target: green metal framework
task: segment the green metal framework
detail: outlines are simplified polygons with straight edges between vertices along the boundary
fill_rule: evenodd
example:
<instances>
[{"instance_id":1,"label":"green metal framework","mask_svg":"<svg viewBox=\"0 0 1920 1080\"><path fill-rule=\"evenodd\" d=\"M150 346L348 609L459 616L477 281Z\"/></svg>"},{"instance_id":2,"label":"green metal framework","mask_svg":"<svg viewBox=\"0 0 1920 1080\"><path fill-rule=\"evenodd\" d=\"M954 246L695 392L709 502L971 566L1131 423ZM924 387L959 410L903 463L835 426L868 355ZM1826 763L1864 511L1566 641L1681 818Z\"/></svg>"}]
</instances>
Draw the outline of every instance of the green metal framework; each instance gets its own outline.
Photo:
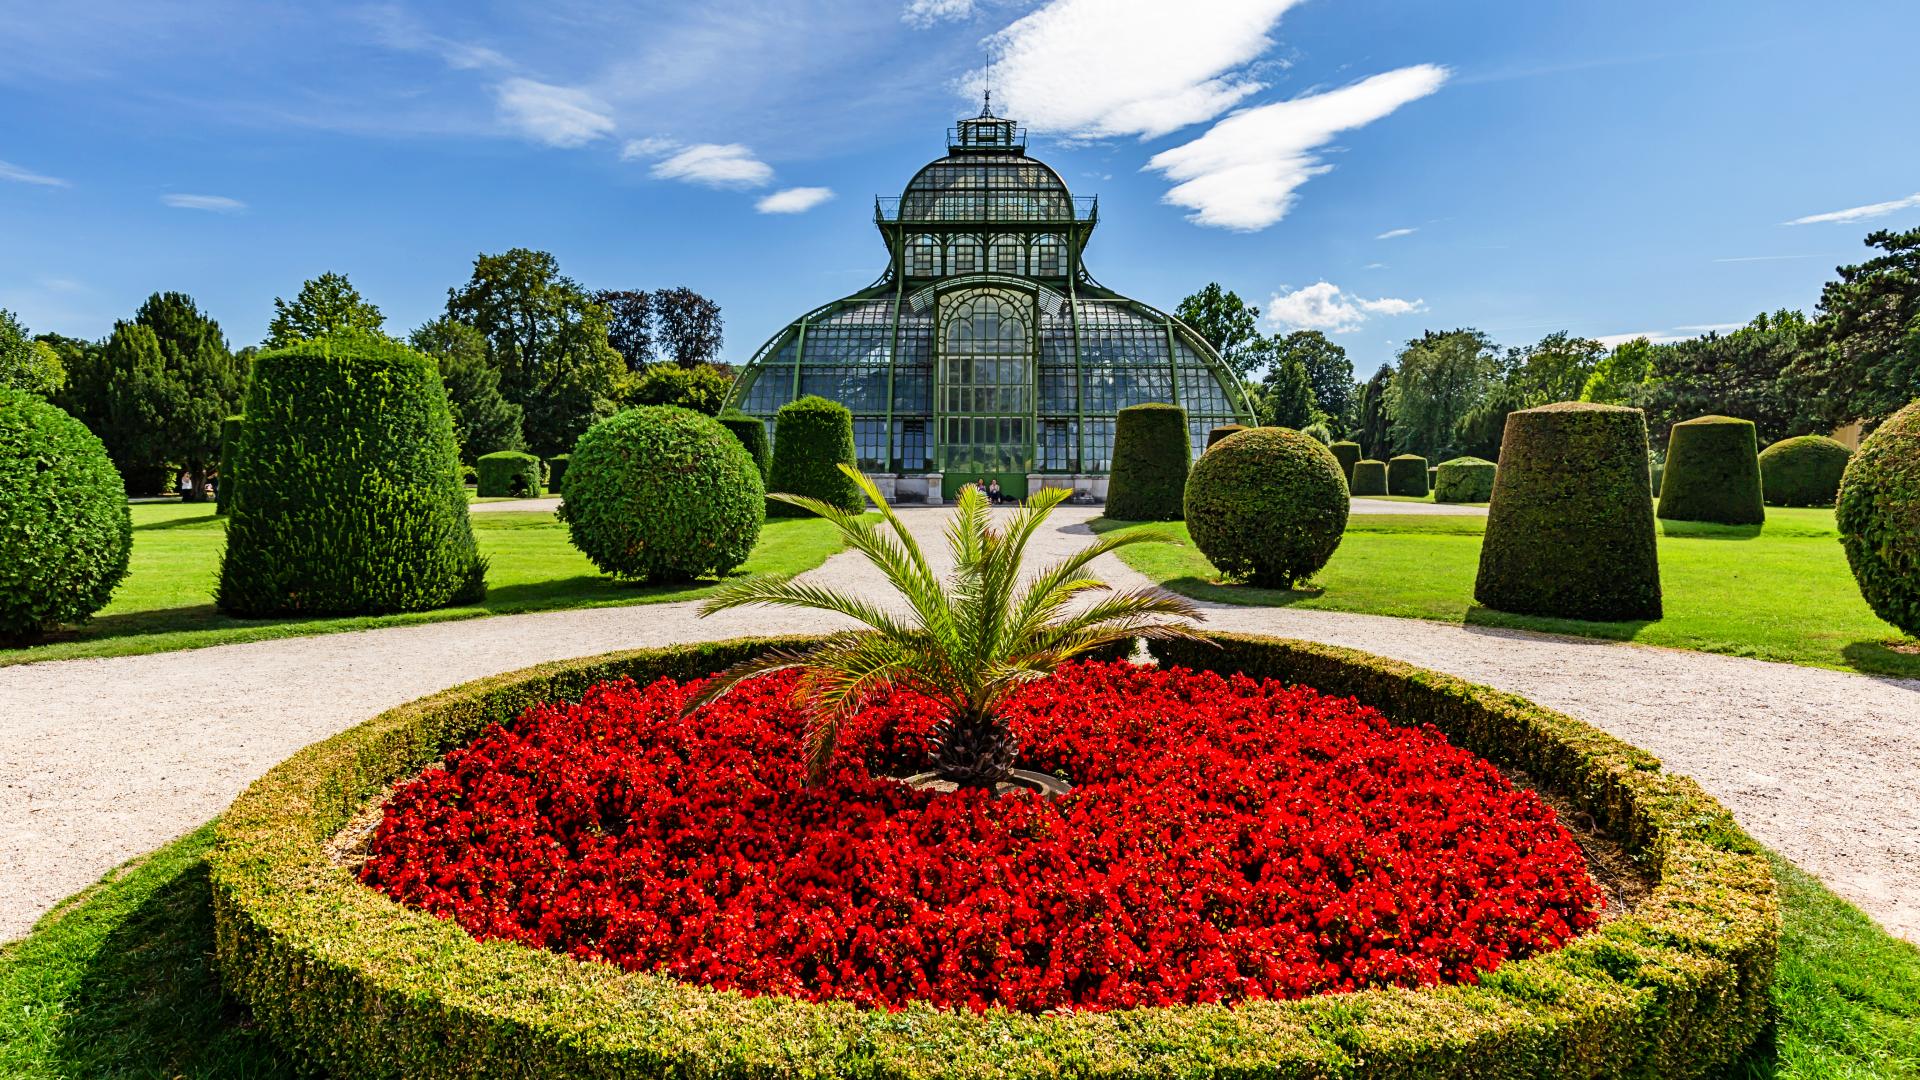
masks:
<instances>
[{"instance_id":1,"label":"green metal framework","mask_svg":"<svg viewBox=\"0 0 1920 1080\"><path fill-rule=\"evenodd\" d=\"M1186 407L1196 454L1214 425L1254 422L1244 390L1205 340L1175 317L1099 285L1086 271L1082 257L1098 218L1098 200L1073 197L1056 171L1025 154L1025 133L1011 121L984 113L949 130L949 155L922 168L898 199L876 199L875 221L889 249L889 266L873 286L813 310L790 324L755 353L736 382L729 405L768 420L798 395L815 394L844 403L854 414L859 465L868 472L991 474L1024 483L1026 473L1102 474L1110 468L1114 415L1123 406L1169 401Z\"/></svg>"}]
</instances>

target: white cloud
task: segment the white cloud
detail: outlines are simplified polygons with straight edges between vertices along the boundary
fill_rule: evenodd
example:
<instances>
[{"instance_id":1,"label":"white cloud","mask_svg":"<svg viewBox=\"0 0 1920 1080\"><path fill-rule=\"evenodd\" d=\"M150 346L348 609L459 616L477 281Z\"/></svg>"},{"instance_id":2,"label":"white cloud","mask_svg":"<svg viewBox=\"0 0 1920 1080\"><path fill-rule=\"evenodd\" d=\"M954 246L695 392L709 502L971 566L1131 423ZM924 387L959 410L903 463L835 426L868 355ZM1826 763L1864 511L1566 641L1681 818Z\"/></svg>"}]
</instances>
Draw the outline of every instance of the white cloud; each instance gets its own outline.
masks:
<instances>
[{"instance_id":1,"label":"white cloud","mask_svg":"<svg viewBox=\"0 0 1920 1080\"><path fill-rule=\"evenodd\" d=\"M620 155L621 160L645 160L663 157L679 149L682 145L676 140L657 137L628 140L622 148Z\"/></svg>"},{"instance_id":2,"label":"white cloud","mask_svg":"<svg viewBox=\"0 0 1920 1080\"><path fill-rule=\"evenodd\" d=\"M1339 333L1356 330L1370 317L1403 315L1424 310L1424 300L1408 300L1388 297L1370 300L1353 295L1326 281L1293 291L1273 294L1269 302L1265 319L1276 328L1293 330L1308 329Z\"/></svg>"},{"instance_id":3,"label":"white cloud","mask_svg":"<svg viewBox=\"0 0 1920 1080\"><path fill-rule=\"evenodd\" d=\"M70 187L71 183L64 179L36 173L4 161L0 161L0 180L52 187Z\"/></svg>"},{"instance_id":4,"label":"white cloud","mask_svg":"<svg viewBox=\"0 0 1920 1080\"><path fill-rule=\"evenodd\" d=\"M1312 177L1332 170L1314 153L1344 131L1366 125L1440 89L1450 75L1448 69L1434 65L1418 65L1380 74L1340 89L1242 110L1220 121L1199 138L1155 155L1147 166L1178 182L1164 197L1167 202L1194 210L1189 219L1198 224L1244 231L1260 230L1282 219L1291 207L1296 189Z\"/></svg>"},{"instance_id":5,"label":"white cloud","mask_svg":"<svg viewBox=\"0 0 1920 1080\"><path fill-rule=\"evenodd\" d=\"M679 150L652 167L652 174L657 178L678 180L718 187L758 187L770 183L775 171L756 157L748 147L740 144L696 144Z\"/></svg>"},{"instance_id":6,"label":"white cloud","mask_svg":"<svg viewBox=\"0 0 1920 1080\"><path fill-rule=\"evenodd\" d=\"M576 148L611 134L616 126L604 104L584 90L559 86L515 76L499 84L495 89L500 118L523 134L546 145L564 148Z\"/></svg>"},{"instance_id":7,"label":"white cloud","mask_svg":"<svg viewBox=\"0 0 1920 1080\"><path fill-rule=\"evenodd\" d=\"M996 96L1034 130L1092 138L1132 135L1151 138L1215 118L1264 86L1242 69L1273 45L1269 34L1283 13L1300 0L1208 0L1174 5L1162 0L1053 0L994 35L988 46L995 51L992 80ZM987 73L980 69L962 81L968 95L976 98Z\"/></svg>"},{"instance_id":8,"label":"white cloud","mask_svg":"<svg viewBox=\"0 0 1920 1080\"><path fill-rule=\"evenodd\" d=\"M174 208L229 213L241 211L247 208L247 204L231 197L213 195L176 193L161 196L161 203Z\"/></svg>"},{"instance_id":9,"label":"white cloud","mask_svg":"<svg viewBox=\"0 0 1920 1080\"><path fill-rule=\"evenodd\" d=\"M1371 270L1387 269L1387 264L1376 262L1374 263L1370 263L1365 265L1364 269Z\"/></svg>"},{"instance_id":10,"label":"white cloud","mask_svg":"<svg viewBox=\"0 0 1920 1080\"><path fill-rule=\"evenodd\" d=\"M818 206L834 197L834 191L825 187L794 187L769 194L756 203L756 209L762 214L796 214L805 212Z\"/></svg>"},{"instance_id":11,"label":"white cloud","mask_svg":"<svg viewBox=\"0 0 1920 1080\"><path fill-rule=\"evenodd\" d=\"M1376 236L1376 240L1387 240L1411 235L1417 232L1417 228L1396 228L1384 232Z\"/></svg>"},{"instance_id":12,"label":"white cloud","mask_svg":"<svg viewBox=\"0 0 1920 1080\"><path fill-rule=\"evenodd\" d=\"M1920 207L1920 192L1904 198L1807 216L1784 222L1788 225L1799 225L1823 223L1852 223L1884 216L1904 209Z\"/></svg>"},{"instance_id":13,"label":"white cloud","mask_svg":"<svg viewBox=\"0 0 1920 1080\"><path fill-rule=\"evenodd\" d=\"M508 58L491 48L446 37L430 30L425 24L397 5L373 5L355 13L373 29L377 41L383 46L402 51L433 53L450 68L457 70L509 69L514 66Z\"/></svg>"},{"instance_id":14,"label":"white cloud","mask_svg":"<svg viewBox=\"0 0 1920 1080\"><path fill-rule=\"evenodd\" d=\"M946 20L961 19L971 16L975 9L974 0L909 0L904 9L902 17L905 22L918 27L927 27Z\"/></svg>"},{"instance_id":15,"label":"white cloud","mask_svg":"<svg viewBox=\"0 0 1920 1080\"><path fill-rule=\"evenodd\" d=\"M1594 339L1610 349L1639 338L1645 338L1654 344L1668 344L1687 340L1710 333L1724 334L1743 328L1746 323L1723 323L1683 325L1659 330L1646 330L1614 334L1598 335Z\"/></svg>"}]
</instances>

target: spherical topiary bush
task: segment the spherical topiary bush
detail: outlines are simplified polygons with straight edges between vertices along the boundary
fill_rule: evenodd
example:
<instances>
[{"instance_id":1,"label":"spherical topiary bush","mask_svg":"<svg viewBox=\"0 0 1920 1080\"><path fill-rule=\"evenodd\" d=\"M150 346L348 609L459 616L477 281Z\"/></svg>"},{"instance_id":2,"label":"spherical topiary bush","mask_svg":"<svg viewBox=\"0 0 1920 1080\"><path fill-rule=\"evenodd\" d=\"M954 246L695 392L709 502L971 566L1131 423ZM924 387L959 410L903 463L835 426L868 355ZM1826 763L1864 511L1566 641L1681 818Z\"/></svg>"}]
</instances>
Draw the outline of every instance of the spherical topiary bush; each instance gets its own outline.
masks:
<instances>
[{"instance_id":1,"label":"spherical topiary bush","mask_svg":"<svg viewBox=\"0 0 1920 1080\"><path fill-rule=\"evenodd\" d=\"M1352 496L1377 496L1387 494L1387 463L1370 459L1356 461L1351 471L1350 492Z\"/></svg>"},{"instance_id":2,"label":"spherical topiary bush","mask_svg":"<svg viewBox=\"0 0 1920 1080\"><path fill-rule=\"evenodd\" d=\"M300 613L369 614L423 610L479 600L485 593L485 568L470 525L450 407L435 361L398 343L359 333L322 336L257 356L231 474L225 477L230 520L215 602L229 613L248 616Z\"/></svg>"},{"instance_id":3,"label":"spherical topiary bush","mask_svg":"<svg viewBox=\"0 0 1920 1080\"><path fill-rule=\"evenodd\" d=\"M1206 447L1209 451L1216 444L1233 435L1249 429L1244 425L1233 423L1213 427L1208 433Z\"/></svg>"},{"instance_id":4,"label":"spherical topiary bush","mask_svg":"<svg viewBox=\"0 0 1920 1080\"><path fill-rule=\"evenodd\" d=\"M1387 477L1388 493L1397 496L1424 497L1429 493L1428 463L1424 457L1408 454L1394 457L1387 462Z\"/></svg>"},{"instance_id":5,"label":"spherical topiary bush","mask_svg":"<svg viewBox=\"0 0 1920 1080\"><path fill-rule=\"evenodd\" d=\"M1787 507L1824 507L1833 505L1852 452L1846 445L1830 437L1808 435L1783 439L1772 444L1759 454L1763 492L1767 505Z\"/></svg>"},{"instance_id":6,"label":"spherical topiary bush","mask_svg":"<svg viewBox=\"0 0 1920 1080\"><path fill-rule=\"evenodd\" d=\"M560 518L568 524L572 543L608 575L640 582L682 581L698 577L723 575L744 563L758 540L766 514L766 493L757 468L744 446L714 419L678 406L644 406L625 410L587 429L571 454Z\"/></svg>"},{"instance_id":7,"label":"spherical topiary bush","mask_svg":"<svg viewBox=\"0 0 1920 1080\"><path fill-rule=\"evenodd\" d=\"M101 441L68 413L25 391L0 387L0 639L31 640L59 625L84 621L105 604L127 571L131 544L131 524L124 486Z\"/></svg>"},{"instance_id":8,"label":"spherical topiary bush","mask_svg":"<svg viewBox=\"0 0 1920 1080\"><path fill-rule=\"evenodd\" d=\"M1460 457L1441 463L1435 470L1434 496L1436 502L1451 503L1484 503L1491 499L1497 468L1495 463L1476 457Z\"/></svg>"},{"instance_id":9,"label":"spherical topiary bush","mask_svg":"<svg viewBox=\"0 0 1920 1080\"><path fill-rule=\"evenodd\" d=\"M1490 608L1515 613L1594 620L1658 619L1661 615L1661 595L1648 475L1645 421L1641 410L1589 403L1568 402L1511 412L1506 420L1475 589L1476 600Z\"/></svg>"},{"instance_id":10,"label":"spherical topiary bush","mask_svg":"<svg viewBox=\"0 0 1920 1080\"><path fill-rule=\"evenodd\" d=\"M1151 403L1123 408L1117 413L1105 516L1120 520L1159 521L1181 519L1186 480L1193 459L1186 411L1175 404Z\"/></svg>"},{"instance_id":11,"label":"spherical topiary bush","mask_svg":"<svg viewBox=\"0 0 1920 1080\"><path fill-rule=\"evenodd\" d=\"M1263 587L1286 588L1323 568L1341 541L1349 512L1348 490L1337 459L1318 440L1285 428L1253 428L1237 434L1209 449L1194 465L1184 492L1185 519L1195 544L1222 573Z\"/></svg>"},{"instance_id":12,"label":"spherical topiary bush","mask_svg":"<svg viewBox=\"0 0 1920 1080\"><path fill-rule=\"evenodd\" d=\"M865 498L858 485L840 470L838 465L857 466L851 413L842 404L809 394L783 406L776 415L774 445L765 489L771 492L813 497L848 511L865 508ZM774 516L810 516L805 509L777 502L767 505L767 513Z\"/></svg>"},{"instance_id":13,"label":"spherical topiary bush","mask_svg":"<svg viewBox=\"0 0 1920 1080\"><path fill-rule=\"evenodd\" d=\"M1748 420L1711 415L1677 423L1672 427L1662 488L1659 493L1658 516L1663 519L1697 521L1734 525L1761 524L1765 519L1755 424Z\"/></svg>"},{"instance_id":14,"label":"spherical topiary bush","mask_svg":"<svg viewBox=\"0 0 1920 1080\"><path fill-rule=\"evenodd\" d=\"M1836 503L1836 518L1842 542L1861 592L1876 614L1909 635L1920 636L1920 404L1919 400L1895 414L1867 438L1846 468Z\"/></svg>"},{"instance_id":15,"label":"spherical topiary bush","mask_svg":"<svg viewBox=\"0 0 1920 1080\"><path fill-rule=\"evenodd\" d=\"M1337 441L1330 444L1329 449L1340 463L1344 477L1351 483L1354 465L1364 457L1360 444L1350 441Z\"/></svg>"},{"instance_id":16,"label":"spherical topiary bush","mask_svg":"<svg viewBox=\"0 0 1920 1080\"><path fill-rule=\"evenodd\" d=\"M741 442L754 461L764 482L768 477L771 463L771 451L765 423L762 419L736 411L724 413L718 417L719 422Z\"/></svg>"},{"instance_id":17,"label":"spherical topiary bush","mask_svg":"<svg viewBox=\"0 0 1920 1080\"><path fill-rule=\"evenodd\" d=\"M541 478L541 461L536 455L516 451L501 451L480 456L476 461L478 474L477 495L482 498L501 497L538 498L544 494Z\"/></svg>"},{"instance_id":18,"label":"spherical topiary bush","mask_svg":"<svg viewBox=\"0 0 1920 1080\"><path fill-rule=\"evenodd\" d=\"M244 417L235 415L227 417L222 421L217 483L216 488L216 514L223 514L227 511L229 491L228 477L232 476L239 433Z\"/></svg>"}]
</instances>

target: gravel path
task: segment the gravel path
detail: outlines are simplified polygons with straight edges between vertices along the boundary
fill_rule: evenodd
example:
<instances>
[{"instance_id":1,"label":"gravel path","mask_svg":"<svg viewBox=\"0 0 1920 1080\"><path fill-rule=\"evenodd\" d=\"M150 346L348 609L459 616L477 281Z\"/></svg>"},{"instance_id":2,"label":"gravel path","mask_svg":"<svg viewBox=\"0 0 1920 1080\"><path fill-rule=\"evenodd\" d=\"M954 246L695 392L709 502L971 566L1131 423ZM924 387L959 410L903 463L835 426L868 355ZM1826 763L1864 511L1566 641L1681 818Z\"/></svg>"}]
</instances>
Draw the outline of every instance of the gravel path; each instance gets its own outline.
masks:
<instances>
[{"instance_id":1,"label":"gravel path","mask_svg":"<svg viewBox=\"0 0 1920 1080\"><path fill-rule=\"evenodd\" d=\"M1425 515L1448 516L1487 516L1488 506L1427 502L1411 502L1365 497L1353 497L1350 506L1350 513L1357 515Z\"/></svg>"},{"instance_id":2,"label":"gravel path","mask_svg":"<svg viewBox=\"0 0 1920 1080\"><path fill-rule=\"evenodd\" d=\"M547 660L708 638L817 630L835 623L806 613L736 612L699 620L692 604L662 604L500 617L224 646L189 652L0 667L0 942L23 935L46 909L126 859L149 851L216 815L252 780L294 751L390 707L461 682ZM1207 605L1210 627L1290 636L1361 648L1506 689L1581 717L1661 756L1672 769L1693 776L1733 810L1748 830L1909 940L1920 941L1920 743L1911 736L1920 712L1920 684L1682 651L1345 613ZM1085 543L1095 508L1062 507L1039 553L1062 553ZM811 573L816 579L860 590L877 589L877 575L854 555L842 553ZM933 549L947 513L931 508L904 513ZM1110 558L1099 572L1116 585L1139 584L1142 577Z\"/></svg>"}]
</instances>

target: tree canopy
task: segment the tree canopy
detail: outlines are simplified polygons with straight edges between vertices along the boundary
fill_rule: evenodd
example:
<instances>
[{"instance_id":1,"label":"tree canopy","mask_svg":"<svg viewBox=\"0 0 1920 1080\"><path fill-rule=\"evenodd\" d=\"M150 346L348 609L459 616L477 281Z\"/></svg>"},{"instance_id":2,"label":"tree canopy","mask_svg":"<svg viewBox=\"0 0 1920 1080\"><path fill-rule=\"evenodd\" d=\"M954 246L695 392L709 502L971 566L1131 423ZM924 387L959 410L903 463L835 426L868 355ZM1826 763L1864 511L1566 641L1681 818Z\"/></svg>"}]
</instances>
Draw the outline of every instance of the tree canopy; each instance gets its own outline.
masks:
<instances>
[{"instance_id":1,"label":"tree canopy","mask_svg":"<svg viewBox=\"0 0 1920 1080\"><path fill-rule=\"evenodd\" d=\"M292 302L276 297L273 302L274 314L270 320L265 348L281 348L299 341L314 339L343 329L377 335L383 334L385 318L378 307L365 300L344 274L328 272L304 282Z\"/></svg>"},{"instance_id":2,"label":"tree canopy","mask_svg":"<svg viewBox=\"0 0 1920 1080\"><path fill-rule=\"evenodd\" d=\"M66 383L66 373L61 354L50 345L30 338L26 329L11 311L0 307L0 388L18 389L51 400Z\"/></svg>"},{"instance_id":3,"label":"tree canopy","mask_svg":"<svg viewBox=\"0 0 1920 1080\"><path fill-rule=\"evenodd\" d=\"M235 358L217 322L199 310L192 299L181 292L154 293L137 311L133 320L118 322L102 351L105 380L104 430L97 432L122 471L182 466L197 480L204 478L219 455L222 419L240 410L245 388L246 370ZM197 483L192 498L199 497Z\"/></svg>"},{"instance_id":4,"label":"tree canopy","mask_svg":"<svg viewBox=\"0 0 1920 1080\"><path fill-rule=\"evenodd\" d=\"M689 288L682 286L656 291L651 298L657 348L663 356L684 369L718 362L724 339L723 332L724 324L718 304Z\"/></svg>"},{"instance_id":5,"label":"tree canopy","mask_svg":"<svg viewBox=\"0 0 1920 1080\"><path fill-rule=\"evenodd\" d=\"M1860 420L1872 427L1920 396L1920 227L1905 232L1877 231L1866 237L1866 244L1883 252L1860 264L1837 268L1838 278L1823 289L1814 333L1788 375L1797 399L1806 402L1829 427Z\"/></svg>"},{"instance_id":6,"label":"tree canopy","mask_svg":"<svg viewBox=\"0 0 1920 1080\"><path fill-rule=\"evenodd\" d=\"M1210 344L1236 376L1245 379L1267 356L1261 349L1258 328L1259 311L1233 292L1211 281L1198 292L1185 297L1175 310L1175 315Z\"/></svg>"},{"instance_id":7,"label":"tree canopy","mask_svg":"<svg viewBox=\"0 0 1920 1080\"><path fill-rule=\"evenodd\" d=\"M499 374L489 364L487 339L476 330L444 316L419 327L409 337L410 346L435 359L447 391L462 463L473 464L482 455L502 451L525 451L522 407L506 400L499 391Z\"/></svg>"},{"instance_id":8,"label":"tree canopy","mask_svg":"<svg viewBox=\"0 0 1920 1080\"><path fill-rule=\"evenodd\" d=\"M1499 369L1493 345L1484 333L1469 328L1445 332L1428 331L1422 338L1409 342L1399 355L1398 364L1385 395L1393 443L1397 449L1435 459L1441 450L1452 448L1456 424L1493 388Z\"/></svg>"}]
</instances>

